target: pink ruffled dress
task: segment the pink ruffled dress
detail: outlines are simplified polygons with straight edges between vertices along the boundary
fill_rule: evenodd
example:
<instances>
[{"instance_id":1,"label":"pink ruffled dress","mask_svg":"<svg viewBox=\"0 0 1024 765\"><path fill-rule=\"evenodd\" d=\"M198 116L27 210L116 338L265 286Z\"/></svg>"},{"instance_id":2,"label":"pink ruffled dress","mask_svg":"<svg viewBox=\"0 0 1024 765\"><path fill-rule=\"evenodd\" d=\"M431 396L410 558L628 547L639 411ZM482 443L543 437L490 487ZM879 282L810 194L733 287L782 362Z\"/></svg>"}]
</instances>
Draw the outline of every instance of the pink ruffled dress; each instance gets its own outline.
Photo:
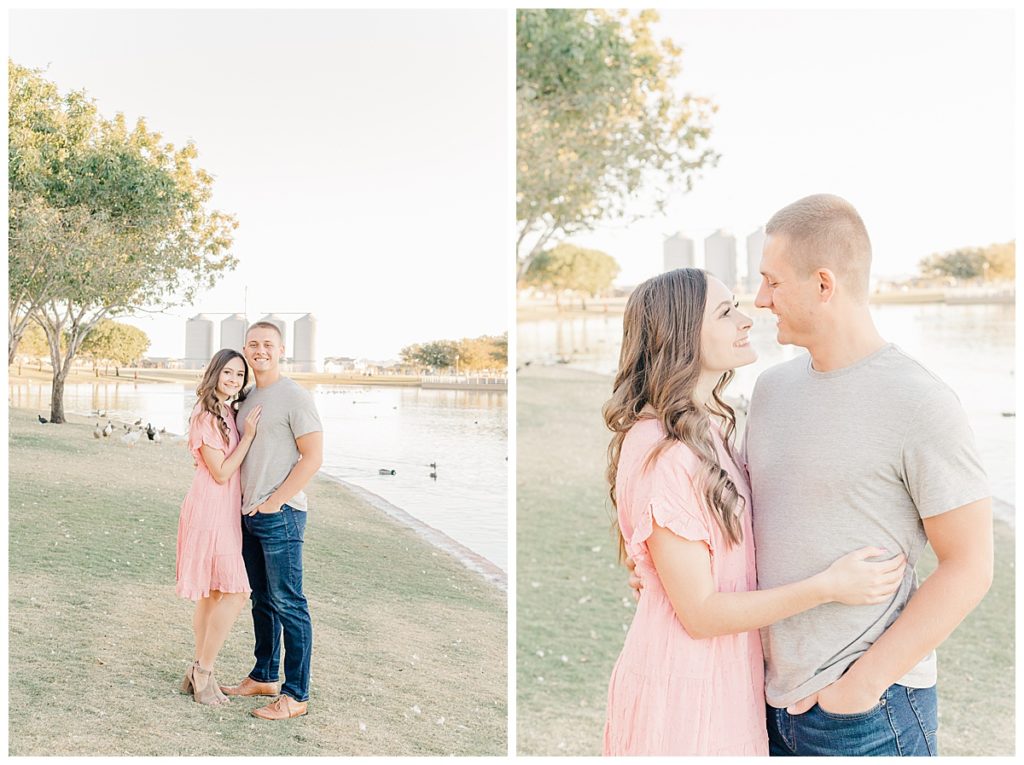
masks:
<instances>
[{"instance_id":1,"label":"pink ruffled dress","mask_svg":"<svg viewBox=\"0 0 1024 765\"><path fill-rule=\"evenodd\" d=\"M197 463L192 484L181 506L177 539L176 594L196 601L209 595L212 590L234 593L251 592L242 555L241 505L240 471L235 472L225 484L218 484L210 473L200 452L201 446L206 445L230 455L239 443L239 436L232 413L225 414L230 438L225 446L216 418L196 406L190 418L188 446Z\"/></svg>"},{"instance_id":2,"label":"pink ruffled dress","mask_svg":"<svg viewBox=\"0 0 1024 765\"><path fill-rule=\"evenodd\" d=\"M618 464L616 494L619 523L644 588L610 681L604 739L604 755L767 755L763 656L758 630L701 640L692 638L678 620L646 547L655 523L688 540L705 542L711 553L712 575L718 592L739 592L757 589L750 512L750 496L747 475L729 459L719 432L713 428L720 463L730 476L746 503L742 518L743 542L731 548L694 487L699 465L698 457L686 446L678 442L665 449L645 473L643 463L650 450L665 437L660 421L645 418L631 428L624 439Z\"/></svg>"}]
</instances>

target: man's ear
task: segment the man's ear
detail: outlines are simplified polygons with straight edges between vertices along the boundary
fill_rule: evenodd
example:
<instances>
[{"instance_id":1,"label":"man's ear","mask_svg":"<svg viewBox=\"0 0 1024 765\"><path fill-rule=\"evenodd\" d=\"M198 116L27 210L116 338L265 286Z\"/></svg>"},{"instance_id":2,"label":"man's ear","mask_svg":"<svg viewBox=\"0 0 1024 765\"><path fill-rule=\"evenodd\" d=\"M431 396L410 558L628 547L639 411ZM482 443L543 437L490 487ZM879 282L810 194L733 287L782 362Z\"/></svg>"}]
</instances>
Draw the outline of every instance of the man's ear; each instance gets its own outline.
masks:
<instances>
[{"instance_id":1,"label":"man's ear","mask_svg":"<svg viewBox=\"0 0 1024 765\"><path fill-rule=\"evenodd\" d=\"M835 274L829 269L820 269L816 274L819 284L819 297L822 303L828 303L835 296L837 285Z\"/></svg>"}]
</instances>

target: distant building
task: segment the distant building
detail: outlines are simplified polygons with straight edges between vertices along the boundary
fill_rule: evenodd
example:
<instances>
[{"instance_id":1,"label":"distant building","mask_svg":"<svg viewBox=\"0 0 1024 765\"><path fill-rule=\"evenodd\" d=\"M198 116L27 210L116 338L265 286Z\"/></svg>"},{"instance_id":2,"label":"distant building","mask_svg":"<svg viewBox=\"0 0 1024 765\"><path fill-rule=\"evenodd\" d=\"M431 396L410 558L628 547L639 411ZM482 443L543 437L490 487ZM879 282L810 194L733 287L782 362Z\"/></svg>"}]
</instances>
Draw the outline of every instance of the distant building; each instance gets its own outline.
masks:
<instances>
[{"instance_id":1,"label":"distant building","mask_svg":"<svg viewBox=\"0 0 1024 765\"><path fill-rule=\"evenodd\" d=\"M242 351L245 339L245 335L248 324L247 318L243 314L237 313L227 317L221 321L220 328L220 343L219 347L222 349L226 348L238 351Z\"/></svg>"},{"instance_id":2,"label":"distant building","mask_svg":"<svg viewBox=\"0 0 1024 765\"><path fill-rule=\"evenodd\" d=\"M694 241L686 237L681 233L677 233L665 239L663 246L663 254L664 272L681 268L691 268L695 266Z\"/></svg>"},{"instance_id":3,"label":"distant building","mask_svg":"<svg viewBox=\"0 0 1024 765\"><path fill-rule=\"evenodd\" d=\"M720 229L705 239L705 269L719 279L732 291L737 287L737 253L735 237L723 230Z\"/></svg>"},{"instance_id":4,"label":"distant building","mask_svg":"<svg viewBox=\"0 0 1024 765\"><path fill-rule=\"evenodd\" d=\"M186 325L186 335L184 369L201 369L208 363L214 353L214 325L212 320L204 314L199 314L187 320Z\"/></svg>"},{"instance_id":5,"label":"distant building","mask_svg":"<svg viewBox=\"0 0 1024 765\"><path fill-rule=\"evenodd\" d=\"M761 277L760 272L760 262L763 248L766 237L763 226L759 228L746 237L747 273L745 284L747 292L752 294L757 292L760 286Z\"/></svg>"},{"instance_id":6,"label":"distant building","mask_svg":"<svg viewBox=\"0 0 1024 765\"><path fill-rule=\"evenodd\" d=\"M320 372L316 354L316 318L311 314L306 314L293 322L293 334L294 338L293 353L293 371L300 372Z\"/></svg>"}]
</instances>

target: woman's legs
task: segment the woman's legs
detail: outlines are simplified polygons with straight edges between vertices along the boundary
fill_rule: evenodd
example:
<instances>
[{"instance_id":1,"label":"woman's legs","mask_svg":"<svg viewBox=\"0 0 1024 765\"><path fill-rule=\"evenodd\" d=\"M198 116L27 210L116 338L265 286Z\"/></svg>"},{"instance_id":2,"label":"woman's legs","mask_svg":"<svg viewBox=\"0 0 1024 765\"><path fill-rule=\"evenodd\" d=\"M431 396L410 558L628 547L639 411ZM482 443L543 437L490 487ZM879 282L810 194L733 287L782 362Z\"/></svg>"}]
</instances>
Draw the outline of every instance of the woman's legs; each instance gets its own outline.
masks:
<instances>
[{"instance_id":1,"label":"woman's legs","mask_svg":"<svg viewBox=\"0 0 1024 765\"><path fill-rule=\"evenodd\" d=\"M205 641L208 627L209 617L212 610L213 606L222 594L218 591L212 591L210 596L202 598L198 601L194 612L193 623L195 642L194 659L198 659L200 652Z\"/></svg>"},{"instance_id":2,"label":"woman's legs","mask_svg":"<svg viewBox=\"0 0 1024 765\"><path fill-rule=\"evenodd\" d=\"M248 593L217 593L211 593L211 599L216 595L216 600L211 606L205 621L205 627L202 644L197 644L197 659L202 667L206 669L212 669L220 650L223 645L232 626L248 599Z\"/></svg>"}]
</instances>

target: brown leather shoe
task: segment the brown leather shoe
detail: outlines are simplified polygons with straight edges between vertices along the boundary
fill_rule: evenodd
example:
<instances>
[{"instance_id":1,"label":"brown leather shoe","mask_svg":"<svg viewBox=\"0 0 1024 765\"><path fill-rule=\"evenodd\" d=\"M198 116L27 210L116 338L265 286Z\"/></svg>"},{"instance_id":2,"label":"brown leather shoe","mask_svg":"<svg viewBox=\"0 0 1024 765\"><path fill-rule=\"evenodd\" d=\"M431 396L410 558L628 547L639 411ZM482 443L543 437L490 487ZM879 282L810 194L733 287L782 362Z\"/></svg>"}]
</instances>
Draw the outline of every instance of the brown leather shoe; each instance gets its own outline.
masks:
<instances>
[{"instance_id":1,"label":"brown leather shoe","mask_svg":"<svg viewBox=\"0 0 1024 765\"><path fill-rule=\"evenodd\" d=\"M262 719L273 720L281 720L293 718L307 714L307 702L299 702L292 699L288 696L282 693L276 701L264 707L252 710L251 714Z\"/></svg>"},{"instance_id":2,"label":"brown leather shoe","mask_svg":"<svg viewBox=\"0 0 1024 765\"><path fill-rule=\"evenodd\" d=\"M221 691L229 696L274 696L280 694L280 683L272 682L268 683L256 681L247 676L236 686L220 686Z\"/></svg>"}]
</instances>

